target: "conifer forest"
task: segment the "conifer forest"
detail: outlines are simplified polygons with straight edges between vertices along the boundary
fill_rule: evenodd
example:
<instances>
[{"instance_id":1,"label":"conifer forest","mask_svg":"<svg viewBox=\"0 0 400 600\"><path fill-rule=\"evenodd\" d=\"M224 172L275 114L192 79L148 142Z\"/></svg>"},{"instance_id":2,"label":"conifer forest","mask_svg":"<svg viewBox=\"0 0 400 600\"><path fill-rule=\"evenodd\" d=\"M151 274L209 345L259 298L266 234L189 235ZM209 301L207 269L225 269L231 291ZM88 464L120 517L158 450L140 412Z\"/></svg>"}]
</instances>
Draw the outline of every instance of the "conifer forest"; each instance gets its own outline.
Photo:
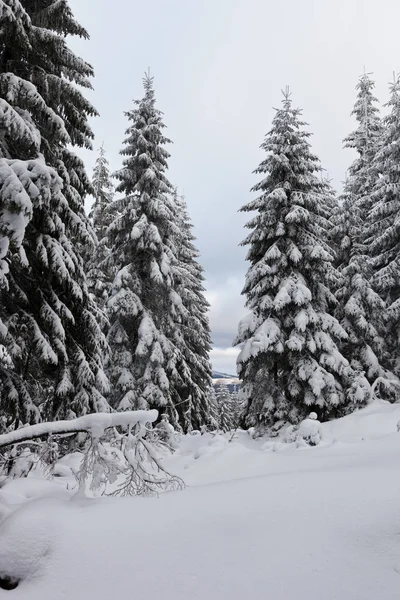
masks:
<instances>
[{"instance_id":1,"label":"conifer forest","mask_svg":"<svg viewBox=\"0 0 400 600\"><path fill-rule=\"evenodd\" d=\"M175 136L157 89L169 89L164 71L155 68L129 69L123 77L133 100L124 107L125 131L115 127L109 140L95 137L94 124L103 118L95 104L96 70L75 48L90 48L98 5L91 17L82 25L70 0L0 0L0 597L58 600L65 598L103 600L118 597L238 599L249 593L255 598L393 599L397 597L399 569L398 462L400 419L400 76L394 74L385 97L377 99L376 80L388 75L361 68L346 96L354 95L347 109L352 125L338 150L348 163L341 183L333 180L317 152L306 104L298 106L296 89L282 68L282 84L261 99L268 110L255 116L259 126L252 139L262 161L253 165L252 186L238 204L226 203L218 244L234 251L235 241L227 233L238 212L246 219L240 244L244 251L242 295L234 301L246 307L231 329L231 349L235 348L237 373L217 374L215 320L209 318L215 302L202 253L208 241L197 233L197 205L171 167L177 146L179 158L185 154L181 131ZM140 55L142 19L124 0L117 0L133 17L130 51ZM168 3L169 19L190 27L183 1ZM188 157L183 167L212 188L214 179L202 164L191 164ZM178 111L189 111L191 103L179 89L170 92ZM258 78L268 79L268 62L281 59L270 49ZM228 11L224 24L236 22L224 0L217 0L214 8ZM250 1L254 10L274 11L271 2ZM122 44L111 30L104 32L104 44ZM237 84L253 112L251 88L244 90ZM119 139L119 155L110 159L109 149ZM237 175L234 168L229 172L228 196ZM247 153L239 134L234 152ZM234 140L236 120L247 119L242 112L231 119ZM218 121L208 145L218 144ZM164 11L160 0L148 11ZM201 12L209 1L192 8Z\"/></svg>"}]
</instances>

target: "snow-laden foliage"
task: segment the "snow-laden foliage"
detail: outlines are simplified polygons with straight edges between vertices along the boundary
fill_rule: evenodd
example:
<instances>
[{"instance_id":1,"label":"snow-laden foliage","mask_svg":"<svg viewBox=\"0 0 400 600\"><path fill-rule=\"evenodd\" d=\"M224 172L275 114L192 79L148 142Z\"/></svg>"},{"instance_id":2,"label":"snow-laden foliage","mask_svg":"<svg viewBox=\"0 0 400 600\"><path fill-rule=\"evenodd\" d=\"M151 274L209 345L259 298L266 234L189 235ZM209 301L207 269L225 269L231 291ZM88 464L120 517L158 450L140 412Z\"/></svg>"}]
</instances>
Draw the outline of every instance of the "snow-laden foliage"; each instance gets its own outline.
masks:
<instances>
[{"instance_id":1,"label":"snow-laden foliage","mask_svg":"<svg viewBox=\"0 0 400 600\"><path fill-rule=\"evenodd\" d=\"M170 410L174 425L177 419L170 384L171 374L177 374L178 353L170 334L172 329L171 316L174 310L179 310L181 300L174 291L172 269L175 259L172 243L176 236L173 206L170 194L172 187L165 175L169 155L164 146L168 141L163 134L163 125L160 111L156 109L152 79L146 77L144 81L145 91L144 98L135 102L135 107L126 114L130 124L121 154L126 157L123 162L124 166L116 175L120 182L117 191L122 193L123 197L116 201L118 215L109 227L108 234L110 242L110 262L119 269L114 280L108 304L110 327L108 338L111 349L109 370L112 383L112 401L114 406L120 410L154 407Z\"/></svg>"},{"instance_id":2,"label":"snow-laden foliage","mask_svg":"<svg viewBox=\"0 0 400 600\"><path fill-rule=\"evenodd\" d=\"M331 249L334 260L333 264L336 266L338 259L338 249L337 238L335 234L335 216L339 209L339 204L336 192L328 175L322 173L321 181L322 181L323 188L320 199L319 209L326 220L326 235L325 240ZM333 287L338 286L338 281L333 280L332 283ZM332 272L332 276L334 276L336 272Z\"/></svg>"},{"instance_id":3,"label":"snow-laden foliage","mask_svg":"<svg viewBox=\"0 0 400 600\"><path fill-rule=\"evenodd\" d=\"M225 432L229 431L234 428L234 424L233 405L230 392L226 384L221 383L216 388L216 401L218 409L218 428Z\"/></svg>"},{"instance_id":4,"label":"snow-laden foliage","mask_svg":"<svg viewBox=\"0 0 400 600\"><path fill-rule=\"evenodd\" d=\"M111 181L111 175L103 144L99 151L99 155L96 161L93 173L92 184L94 201L89 216L97 237L96 251L88 258L88 273L87 273L89 289L95 295L100 306L103 306L108 297L115 273L111 270L109 258L110 252L107 230L115 217L113 211L114 187Z\"/></svg>"},{"instance_id":5,"label":"snow-laden foliage","mask_svg":"<svg viewBox=\"0 0 400 600\"><path fill-rule=\"evenodd\" d=\"M104 145L99 148L99 154L93 170L92 184L94 201L89 216L92 221L98 240L102 240L107 235L107 230L112 221L112 214L109 209L114 197L114 187L111 181L111 177L108 160L107 161Z\"/></svg>"},{"instance_id":6,"label":"snow-laden foliage","mask_svg":"<svg viewBox=\"0 0 400 600\"><path fill-rule=\"evenodd\" d=\"M251 313L241 321L236 342L242 346L238 359L238 375L243 381L242 393L248 400L247 423L270 425L281 419L297 421L308 413L311 407L318 407L318 414L325 416L337 414L346 404L346 388L354 373L336 345L347 335L332 314L335 300L330 288L336 276L332 266L333 254L326 240L329 224L324 214L328 204L326 183L317 176L321 169L318 159L311 152L308 139L310 134L304 131L299 110L293 108L289 93L285 92L283 107L276 112L271 129L261 146L268 155L255 172L264 177L253 189L262 195L244 206L243 211L258 211L246 226L252 231L242 244L249 245L248 259L250 263L243 292L247 297L247 305Z\"/></svg>"},{"instance_id":7,"label":"snow-laden foliage","mask_svg":"<svg viewBox=\"0 0 400 600\"><path fill-rule=\"evenodd\" d=\"M332 220L332 236L336 253L335 260L335 265L339 271L349 264L350 258L353 250L354 232L353 206L355 197L345 183L344 190L340 197L340 202L333 213Z\"/></svg>"},{"instance_id":8,"label":"snow-laden foliage","mask_svg":"<svg viewBox=\"0 0 400 600\"><path fill-rule=\"evenodd\" d=\"M174 196L176 217L178 226L179 237L176 243L177 255L174 283L175 289L182 301L182 306L176 326L176 337L175 342L181 350L183 360L178 370L179 378L175 383L180 399L177 409L180 420L185 430L198 429L206 423L210 424L210 404L209 399L212 382L212 370L209 355L211 347L211 337L208 317L209 305L204 294L204 271L198 260L199 254L195 246L195 238L185 199L175 192Z\"/></svg>"},{"instance_id":9,"label":"snow-laden foliage","mask_svg":"<svg viewBox=\"0 0 400 600\"><path fill-rule=\"evenodd\" d=\"M373 289L370 284L370 270L367 257L359 251L361 247L357 242L361 218L360 209L351 193L345 192L341 209L342 213L345 217L348 234L347 239L349 243L349 261L341 265L340 274L341 285L337 292L338 303L335 315L347 333L347 338L342 341L341 349L345 355L349 357L350 364L358 374L350 393L354 398L356 403L364 403L369 385L378 377L387 375L385 369L382 365L387 362L387 351L384 336L384 325L383 321L385 306L380 296ZM389 379L393 376L388 373Z\"/></svg>"},{"instance_id":10,"label":"snow-laden foliage","mask_svg":"<svg viewBox=\"0 0 400 600\"><path fill-rule=\"evenodd\" d=\"M66 421L47 422L23 428L0 435L0 474L5 485L11 479L27 477L31 471L40 468L46 477L51 480L56 473L56 462L70 451L64 435L80 436L80 455L77 469L74 473L77 480L76 493L80 495L105 493L113 496L150 495L164 490L179 489L185 485L181 479L170 474L163 468L159 460L160 448L153 430L148 429L146 425L155 421L158 415L157 411L132 411L134 412L92 414ZM44 442L36 440L47 436ZM148 439L148 433L152 434L152 440Z\"/></svg>"},{"instance_id":11,"label":"snow-laden foliage","mask_svg":"<svg viewBox=\"0 0 400 600\"><path fill-rule=\"evenodd\" d=\"M26 0L8 0L0 3L2 19L2 44L0 52L0 111L2 126L0 149L0 182L4 201L0 213L2 276L0 314L0 342L7 353L7 361L1 363L1 410L7 421L16 423L39 420L41 416L59 416L108 408L102 394L108 387L102 368L102 355L105 345L99 324L101 318L88 292L80 250L93 239L84 210L84 195L91 189L83 164L70 149L73 145L89 147L92 135L86 118L96 113L76 86L90 87L91 67L71 52L66 43L65 34L86 35L73 18L67 2L48 0L33 3Z\"/></svg>"},{"instance_id":12,"label":"snow-laden foliage","mask_svg":"<svg viewBox=\"0 0 400 600\"><path fill-rule=\"evenodd\" d=\"M221 383L216 386L215 399L217 412L218 428L224 432L226 432L237 429L240 423L242 409L239 394L236 392L231 392L225 383Z\"/></svg>"},{"instance_id":13,"label":"snow-laden foliage","mask_svg":"<svg viewBox=\"0 0 400 600\"><path fill-rule=\"evenodd\" d=\"M348 170L348 178L346 182L346 188L354 195L354 199L361 211L365 220L373 204L371 193L378 178L378 172L375 165L375 159L382 143L383 126L377 105L377 98L373 95L374 83L367 73L360 77L356 88L358 92L355 104L352 113L357 122L357 128L344 139L344 147L353 149L357 152L357 156ZM364 236L361 236L361 242L364 242Z\"/></svg>"},{"instance_id":14,"label":"snow-laden foliage","mask_svg":"<svg viewBox=\"0 0 400 600\"><path fill-rule=\"evenodd\" d=\"M366 74L361 77L357 86L358 91L356 103L352 113L357 119L357 129L345 139L345 146L353 148L357 151L357 157L349 168L348 175L336 221L336 233L339 243L341 260L340 264L341 284L337 293L338 303L336 315L348 335L342 346L343 353L350 358L352 366L359 375L350 392L356 402L358 397L363 403L366 389L364 376L371 385L377 378L386 376L383 364L387 364L387 351L384 338L384 302L371 286L370 281L372 274L365 243L365 232L368 213L372 205L371 193L377 180L374 160L379 149L382 127L372 92L374 84ZM381 385L381 393L385 395L390 389ZM394 375L387 374L391 380Z\"/></svg>"},{"instance_id":15,"label":"snow-laden foliage","mask_svg":"<svg viewBox=\"0 0 400 600\"><path fill-rule=\"evenodd\" d=\"M373 95L374 83L366 73L360 78L356 87L358 91L355 105L351 114L356 118L357 126L355 130L344 139L344 147L353 149L357 152L357 156L349 168L340 205L334 217L334 237L337 243L338 253L337 265L342 266L348 265L353 254L368 254L368 220L369 214L374 204L373 190L378 178L379 173L376 167L376 157L381 145L383 127L376 104L377 100ZM353 210L354 205L357 217L348 212Z\"/></svg>"},{"instance_id":16,"label":"snow-laden foliage","mask_svg":"<svg viewBox=\"0 0 400 600\"><path fill-rule=\"evenodd\" d=\"M400 173L398 168L400 156L400 83L399 77L391 87L390 99L387 105L390 112L383 120L384 129L379 149L374 162L374 169L379 174L371 195L373 204L369 214L369 225L367 233L371 258L370 264L373 272L371 283L386 304L385 320L386 322L385 335L390 355L390 365L398 375L400 371L399 357L400 353L399 341L400 337L400 286L399 282L400 230L399 222L400 206Z\"/></svg>"},{"instance_id":17,"label":"snow-laden foliage","mask_svg":"<svg viewBox=\"0 0 400 600\"><path fill-rule=\"evenodd\" d=\"M112 404L119 409L154 407L168 413L172 426L188 429L193 425L198 426L206 419L207 408L206 390L210 383L210 367L206 356L209 340L205 312L206 305L202 295L202 271L195 263L195 249L191 246L190 225L186 223L182 202L178 203L173 188L166 176L168 153L164 146L170 141L163 135L162 113L156 108L152 78L146 76L144 80L145 96L126 114L130 123L122 152L124 166L116 175L120 182L116 190L124 195L114 203L118 214L108 229L110 244L110 266L118 269L107 305L110 319L109 342L111 350L109 370L112 381Z\"/></svg>"},{"instance_id":18,"label":"snow-laden foliage","mask_svg":"<svg viewBox=\"0 0 400 600\"><path fill-rule=\"evenodd\" d=\"M302 440L306 443L311 446L315 446L319 444L322 438L322 428L317 416L316 412L311 412L308 417L301 422L298 429L297 436L298 441Z\"/></svg>"}]
</instances>

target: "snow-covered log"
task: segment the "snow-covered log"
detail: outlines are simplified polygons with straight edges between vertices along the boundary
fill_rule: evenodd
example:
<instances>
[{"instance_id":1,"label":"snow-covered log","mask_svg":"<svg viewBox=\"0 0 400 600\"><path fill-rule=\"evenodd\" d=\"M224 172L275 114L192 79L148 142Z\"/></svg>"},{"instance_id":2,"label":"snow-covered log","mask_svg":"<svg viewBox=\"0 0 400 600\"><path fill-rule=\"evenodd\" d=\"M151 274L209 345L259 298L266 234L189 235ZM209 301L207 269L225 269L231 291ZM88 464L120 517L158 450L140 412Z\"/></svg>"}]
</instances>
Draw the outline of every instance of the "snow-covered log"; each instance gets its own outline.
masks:
<instances>
[{"instance_id":1,"label":"snow-covered log","mask_svg":"<svg viewBox=\"0 0 400 600\"><path fill-rule=\"evenodd\" d=\"M100 413L90 414L71 420L63 420L52 422L46 422L26 427L4 434L0 435L0 448L6 446L24 441L33 439L47 435L51 435L71 433L86 432L90 433L92 437L98 439L103 435L105 430L113 427L122 426L132 426L138 423L151 423L155 422L158 416L158 410L138 411L132 411L113 413Z\"/></svg>"}]
</instances>

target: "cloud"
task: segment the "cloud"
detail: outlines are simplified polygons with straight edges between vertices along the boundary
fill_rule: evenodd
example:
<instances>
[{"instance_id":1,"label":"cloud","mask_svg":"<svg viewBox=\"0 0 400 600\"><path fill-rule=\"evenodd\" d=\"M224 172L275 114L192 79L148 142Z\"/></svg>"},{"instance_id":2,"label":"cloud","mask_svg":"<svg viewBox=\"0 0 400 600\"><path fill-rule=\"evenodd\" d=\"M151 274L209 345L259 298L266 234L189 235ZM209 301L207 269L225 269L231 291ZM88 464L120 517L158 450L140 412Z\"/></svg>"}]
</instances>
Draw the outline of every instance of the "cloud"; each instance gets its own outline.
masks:
<instances>
[{"instance_id":1,"label":"cloud","mask_svg":"<svg viewBox=\"0 0 400 600\"><path fill-rule=\"evenodd\" d=\"M236 375L236 360L239 353L239 348L213 348L210 355L211 360L214 370L231 375Z\"/></svg>"},{"instance_id":2,"label":"cloud","mask_svg":"<svg viewBox=\"0 0 400 600\"><path fill-rule=\"evenodd\" d=\"M237 332L238 324L241 319L247 312L243 305L244 301L240 294L243 286L244 276L231 275L214 282L207 282L207 289L206 296L211 306L210 311L210 323L212 331L212 338L214 346L210 356L214 370L234 375L236 374L236 359L240 349L231 347Z\"/></svg>"},{"instance_id":3,"label":"cloud","mask_svg":"<svg viewBox=\"0 0 400 600\"><path fill-rule=\"evenodd\" d=\"M210 322L212 333L212 341L215 346L221 348L231 346L235 338L239 321L248 312L243 308L244 300L240 294L243 286L244 276L229 276L217 282L206 282L207 287L206 296L211 306L210 313Z\"/></svg>"}]
</instances>

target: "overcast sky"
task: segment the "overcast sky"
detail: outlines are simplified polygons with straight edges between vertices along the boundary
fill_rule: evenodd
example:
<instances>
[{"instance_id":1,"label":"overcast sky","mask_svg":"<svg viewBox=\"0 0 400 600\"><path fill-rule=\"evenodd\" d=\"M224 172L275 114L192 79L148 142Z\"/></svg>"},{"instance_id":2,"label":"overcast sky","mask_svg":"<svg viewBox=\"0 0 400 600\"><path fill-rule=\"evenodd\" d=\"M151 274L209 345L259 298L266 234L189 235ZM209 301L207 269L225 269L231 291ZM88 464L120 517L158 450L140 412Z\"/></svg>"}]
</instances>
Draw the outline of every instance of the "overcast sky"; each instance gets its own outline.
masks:
<instances>
[{"instance_id":1,"label":"overcast sky","mask_svg":"<svg viewBox=\"0 0 400 600\"><path fill-rule=\"evenodd\" d=\"M246 236L243 227L246 217L237 210L251 198L250 189L257 180L252 173L264 156L259 146L270 126L274 111L281 101L281 89L290 85L294 104L302 108L304 117L313 133L312 144L338 190L353 156L349 150L342 150L342 140L354 127L350 114L355 98L355 86L364 69L373 73L376 83L376 94L383 104L388 99L388 83L400 69L400 3L396 0L288 0L155 0L148 2L124 0L69 0L75 16L89 30L90 41L71 41L72 48L95 67L94 92L89 96L101 115L92 121L96 150L103 141L113 171L122 166L119 154L127 123L123 113L132 107L132 99L142 97L142 75L149 66L154 77L158 106L165 114L168 135L172 140L169 178L186 196L207 277L207 294L212 306L210 318L215 349L212 358L216 369L234 374L236 350L230 347L240 318L244 313L241 291L246 270L245 250L237 245ZM90 174L97 154L83 152Z\"/></svg>"}]
</instances>

